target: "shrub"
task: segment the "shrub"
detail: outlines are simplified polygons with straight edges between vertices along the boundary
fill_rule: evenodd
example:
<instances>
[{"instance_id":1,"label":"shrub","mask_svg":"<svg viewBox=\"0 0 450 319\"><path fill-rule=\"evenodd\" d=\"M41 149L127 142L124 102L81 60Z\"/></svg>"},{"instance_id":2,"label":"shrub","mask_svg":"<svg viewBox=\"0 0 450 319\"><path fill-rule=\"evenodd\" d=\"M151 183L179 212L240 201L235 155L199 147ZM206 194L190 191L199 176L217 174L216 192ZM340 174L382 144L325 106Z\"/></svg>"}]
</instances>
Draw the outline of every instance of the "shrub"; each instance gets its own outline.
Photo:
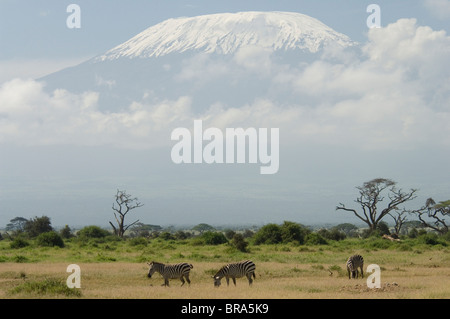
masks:
<instances>
[{"instance_id":1,"label":"shrub","mask_svg":"<svg viewBox=\"0 0 450 319\"><path fill-rule=\"evenodd\" d=\"M24 226L24 230L31 238L36 237L40 234L47 232L53 231L53 229L51 225L50 218L46 216L41 216L43 217L36 217L30 220L26 221L25 225Z\"/></svg>"},{"instance_id":2,"label":"shrub","mask_svg":"<svg viewBox=\"0 0 450 319\"><path fill-rule=\"evenodd\" d=\"M14 262L19 263L24 263L29 262L29 259L26 257L21 255L17 255L12 258L13 263Z\"/></svg>"},{"instance_id":3,"label":"shrub","mask_svg":"<svg viewBox=\"0 0 450 319\"><path fill-rule=\"evenodd\" d=\"M268 224L259 229L259 231L255 233L254 237L254 241L255 245L264 244L273 244L295 242L299 244L303 244L306 236L310 231L305 227L300 224L288 221L285 221L281 226L276 224Z\"/></svg>"},{"instance_id":4,"label":"shrub","mask_svg":"<svg viewBox=\"0 0 450 319\"><path fill-rule=\"evenodd\" d=\"M299 243L297 244L302 244L305 242L305 238L309 232L309 230L305 227L300 224L292 222L286 221L281 226L282 243L295 242Z\"/></svg>"},{"instance_id":5,"label":"shrub","mask_svg":"<svg viewBox=\"0 0 450 319\"><path fill-rule=\"evenodd\" d=\"M309 234L306 236L306 243L310 245L327 245L328 243L325 238L324 238L318 233L314 232Z\"/></svg>"},{"instance_id":6,"label":"shrub","mask_svg":"<svg viewBox=\"0 0 450 319\"><path fill-rule=\"evenodd\" d=\"M60 234L62 238L67 239L71 238L75 235L72 234L72 231L68 225L64 225L66 226L64 228L60 230Z\"/></svg>"},{"instance_id":7,"label":"shrub","mask_svg":"<svg viewBox=\"0 0 450 319\"><path fill-rule=\"evenodd\" d=\"M437 234L433 233L427 233L418 237L419 242L424 244L431 245L436 245L440 244L444 246L447 246L447 244L443 239L445 238L439 238L439 236Z\"/></svg>"},{"instance_id":8,"label":"shrub","mask_svg":"<svg viewBox=\"0 0 450 319\"><path fill-rule=\"evenodd\" d=\"M225 243L229 242L228 241L224 235L223 233L219 232L206 231L201 237L205 244L210 245L217 245Z\"/></svg>"},{"instance_id":9,"label":"shrub","mask_svg":"<svg viewBox=\"0 0 450 319\"><path fill-rule=\"evenodd\" d=\"M136 246L140 245L147 246L148 242L146 238L142 237L134 237L136 238L132 238L129 242L130 246Z\"/></svg>"},{"instance_id":10,"label":"shrub","mask_svg":"<svg viewBox=\"0 0 450 319\"><path fill-rule=\"evenodd\" d=\"M78 232L78 236L80 237L89 238L103 238L110 235L110 234L108 231L97 226L86 226Z\"/></svg>"},{"instance_id":11,"label":"shrub","mask_svg":"<svg viewBox=\"0 0 450 319\"><path fill-rule=\"evenodd\" d=\"M411 238L417 238L419 235L419 230L418 232L417 228L412 228L408 233L408 237Z\"/></svg>"},{"instance_id":12,"label":"shrub","mask_svg":"<svg viewBox=\"0 0 450 319\"><path fill-rule=\"evenodd\" d=\"M191 237L191 233L179 230L180 231L178 231L174 234L175 238L179 240L183 240L188 238Z\"/></svg>"},{"instance_id":13,"label":"shrub","mask_svg":"<svg viewBox=\"0 0 450 319\"><path fill-rule=\"evenodd\" d=\"M164 240L174 240L177 238L169 232L165 231L166 232L162 232L158 237Z\"/></svg>"},{"instance_id":14,"label":"shrub","mask_svg":"<svg viewBox=\"0 0 450 319\"><path fill-rule=\"evenodd\" d=\"M64 242L61 236L57 233L53 231L43 233L38 236L36 241L39 246L52 247L56 246L61 248L64 247Z\"/></svg>"},{"instance_id":15,"label":"shrub","mask_svg":"<svg viewBox=\"0 0 450 319\"><path fill-rule=\"evenodd\" d=\"M320 229L318 232L321 236L325 238L325 239L338 241L346 238L346 234L342 231L335 227L334 227L330 230L324 229Z\"/></svg>"},{"instance_id":16,"label":"shrub","mask_svg":"<svg viewBox=\"0 0 450 319\"><path fill-rule=\"evenodd\" d=\"M10 244L10 248L15 249L23 248L28 246L30 245L29 242L22 238L18 237L17 236Z\"/></svg>"},{"instance_id":17,"label":"shrub","mask_svg":"<svg viewBox=\"0 0 450 319\"><path fill-rule=\"evenodd\" d=\"M243 235L241 234L235 234L232 239L231 242L231 246L237 249L242 252L248 252L247 245L248 247L248 242L245 240Z\"/></svg>"},{"instance_id":18,"label":"shrub","mask_svg":"<svg viewBox=\"0 0 450 319\"><path fill-rule=\"evenodd\" d=\"M15 294L24 293L32 293L38 295L45 295L49 294L54 295L59 295L80 297L81 293L79 289L73 289L69 288L63 280L56 279L52 278L48 278L41 281L27 281L11 290L11 293Z\"/></svg>"},{"instance_id":19,"label":"shrub","mask_svg":"<svg viewBox=\"0 0 450 319\"><path fill-rule=\"evenodd\" d=\"M233 238L236 234L236 232L230 229L229 229L225 231L225 237L230 240L234 239Z\"/></svg>"},{"instance_id":20,"label":"shrub","mask_svg":"<svg viewBox=\"0 0 450 319\"><path fill-rule=\"evenodd\" d=\"M276 244L282 242L282 231L280 226L276 224L267 224L259 229L255 234L254 237L254 243L255 245L264 244Z\"/></svg>"}]
</instances>

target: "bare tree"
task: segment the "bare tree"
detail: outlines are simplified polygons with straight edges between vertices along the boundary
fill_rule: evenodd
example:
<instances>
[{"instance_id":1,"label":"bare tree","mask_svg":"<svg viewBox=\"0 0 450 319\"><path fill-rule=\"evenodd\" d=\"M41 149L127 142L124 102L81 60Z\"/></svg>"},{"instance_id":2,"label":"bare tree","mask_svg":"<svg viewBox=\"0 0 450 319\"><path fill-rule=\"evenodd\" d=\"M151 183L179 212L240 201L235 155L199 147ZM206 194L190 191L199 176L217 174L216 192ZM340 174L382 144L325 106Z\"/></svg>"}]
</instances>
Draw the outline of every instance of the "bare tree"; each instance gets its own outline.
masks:
<instances>
[{"instance_id":1,"label":"bare tree","mask_svg":"<svg viewBox=\"0 0 450 319\"><path fill-rule=\"evenodd\" d=\"M344 204L340 203L335 209L351 212L357 217L368 225L371 231L375 230L379 222L388 214L393 210L397 210L399 205L415 198L416 189L412 189L408 192L403 192L402 190L395 187L396 183L389 179L381 178L377 178L365 183L362 186L356 187L359 191L359 197L354 201L361 206L361 210L358 211L352 208L347 208ZM386 193L389 200L386 207L382 209L379 207L385 198L384 193Z\"/></svg>"},{"instance_id":2,"label":"bare tree","mask_svg":"<svg viewBox=\"0 0 450 319\"><path fill-rule=\"evenodd\" d=\"M409 213L416 214L423 225L432 229L442 234L448 233L449 227L444 218L450 215L450 200L445 201L437 204L432 198L428 198L424 206L417 210L413 210ZM424 219L428 217L428 221Z\"/></svg>"},{"instance_id":3,"label":"bare tree","mask_svg":"<svg viewBox=\"0 0 450 319\"><path fill-rule=\"evenodd\" d=\"M395 224L394 228L396 236L397 235L399 235L402 227L404 223L406 220L407 216L405 215L408 211L404 209L402 211L396 210L395 213L389 213L389 214L394 220Z\"/></svg>"},{"instance_id":4,"label":"bare tree","mask_svg":"<svg viewBox=\"0 0 450 319\"><path fill-rule=\"evenodd\" d=\"M120 237L123 238L125 231L131 226L139 222L139 220L137 220L132 223L128 225L125 225L125 216L132 210L139 207L144 206L138 200L137 198L132 198L132 196L124 191L117 190L115 197L115 201L113 204L112 208L114 211L114 216L117 224L117 228L111 221L109 222L113 229L115 234Z\"/></svg>"}]
</instances>

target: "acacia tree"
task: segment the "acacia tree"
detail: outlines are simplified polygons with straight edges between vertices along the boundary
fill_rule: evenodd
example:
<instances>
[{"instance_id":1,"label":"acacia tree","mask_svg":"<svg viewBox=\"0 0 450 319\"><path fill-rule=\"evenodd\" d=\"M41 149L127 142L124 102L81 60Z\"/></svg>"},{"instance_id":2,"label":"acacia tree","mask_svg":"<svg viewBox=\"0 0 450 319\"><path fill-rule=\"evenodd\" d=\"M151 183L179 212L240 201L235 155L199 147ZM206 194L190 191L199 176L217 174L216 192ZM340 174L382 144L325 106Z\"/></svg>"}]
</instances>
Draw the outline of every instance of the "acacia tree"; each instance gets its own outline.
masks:
<instances>
[{"instance_id":1,"label":"acacia tree","mask_svg":"<svg viewBox=\"0 0 450 319\"><path fill-rule=\"evenodd\" d=\"M410 213L417 215L421 223L426 227L428 227L442 234L448 233L449 227L444 218L450 215L450 200L444 201L437 204L431 197L426 200L425 206L417 210L410 211ZM424 219L428 217L428 220Z\"/></svg>"},{"instance_id":2,"label":"acacia tree","mask_svg":"<svg viewBox=\"0 0 450 319\"><path fill-rule=\"evenodd\" d=\"M415 194L418 190L412 189L408 192L404 192L400 189L396 189L396 182L389 179L381 178L377 178L370 181L366 182L361 186L356 187L359 192L359 197L354 201L360 205L361 209L357 210L352 208L347 208L344 204L340 203L335 209L351 212L357 217L368 225L371 231L376 230L379 223L384 217L392 211L397 210L399 205L416 198ZM380 207L385 198L387 192L387 205L383 208Z\"/></svg>"},{"instance_id":3,"label":"acacia tree","mask_svg":"<svg viewBox=\"0 0 450 319\"><path fill-rule=\"evenodd\" d=\"M144 206L138 200L138 198L134 198L129 194L124 191L117 190L115 197L115 201L112 206L114 212L114 216L117 224L117 228L111 221L109 222L113 229L115 234L120 237L123 238L125 231L131 226L139 222L139 220L137 220L132 223L128 225L125 225L125 217L131 210Z\"/></svg>"},{"instance_id":4,"label":"acacia tree","mask_svg":"<svg viewBox=\"0 0 450 319\"><path fill-rule=\"evenodd\" d=\"M24 231L26 223L28 222L28 219L21 217L16 217L12 219L11 219L9 224L6 225L6 231L12 231L16 233L19 233Z\"/></svg>"},{"instance_id":5,"label":"acacia tree","mask_svg":"<svg viewBox=\"0 0 450 319\"><path fill-rule=\"evenodd\" d=\"M393 219L395 223L394 229L396 235L399 235L402 227L404 223L406 220L407 216L405 215L408 211L404 209L401 211L396 210L395 213L389 213L389 214Z\"/></svg>"}]
</instances>

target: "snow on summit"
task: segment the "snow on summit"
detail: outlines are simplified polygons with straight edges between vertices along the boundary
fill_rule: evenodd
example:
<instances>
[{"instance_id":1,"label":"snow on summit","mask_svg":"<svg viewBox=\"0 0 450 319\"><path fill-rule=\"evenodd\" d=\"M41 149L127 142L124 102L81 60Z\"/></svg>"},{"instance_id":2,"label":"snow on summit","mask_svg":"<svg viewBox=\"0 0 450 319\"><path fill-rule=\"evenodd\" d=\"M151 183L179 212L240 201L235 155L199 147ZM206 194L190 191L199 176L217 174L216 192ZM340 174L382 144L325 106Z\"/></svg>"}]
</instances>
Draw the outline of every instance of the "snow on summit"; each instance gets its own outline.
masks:
<instances>
[{"instance_id":1,"label":"snow on summit","mask_svg":"<svg viewBox=\"0 0 450 319\"><path fill-rule=\"evenodd\" d=\"M110 50L98 58L98 60L112 60L123 57L133 58L138 57L157 57L176 52L180 53L190 50L198 50L210 53L226 54L233 53L243 46L257 46L273 50L281 50L300 49L315 53L323 46L331 42L345 47L353 44L349 37L335 31L318 20L304 14L289 12L240 12L238 13L229 13L213 14L193 17L169 19L149 28L122 44Z\"/></svg>"}]
</instances>

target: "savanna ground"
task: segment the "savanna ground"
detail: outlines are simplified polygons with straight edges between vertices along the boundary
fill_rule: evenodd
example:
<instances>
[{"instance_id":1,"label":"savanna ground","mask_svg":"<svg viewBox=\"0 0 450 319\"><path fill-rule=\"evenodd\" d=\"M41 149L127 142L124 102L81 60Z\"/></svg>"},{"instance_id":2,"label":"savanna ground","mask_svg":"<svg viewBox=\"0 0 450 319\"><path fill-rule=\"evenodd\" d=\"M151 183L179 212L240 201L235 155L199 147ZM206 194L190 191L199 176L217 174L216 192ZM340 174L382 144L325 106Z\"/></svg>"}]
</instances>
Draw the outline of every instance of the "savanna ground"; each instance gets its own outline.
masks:
<instances>
[{"instance_id":1,"label":"savanna ground","mask_svg":"<svg viewBox=\"0 0 450 319\"><path fill-rule=\"evenodd\" d=\"M8 240L0 242L0 298L68 298L111 299L115 298L152 299L158 298L171 299L175 298L186 299L239 299L243 298L258 299L339 298L384 298L388 299L433 298L450 298L450 260L449 247L441 245L430 245L405 242L391 242L381 239L349 239L324 245L302 245L286 244L249 246L250 252L244 253L232 248L228 244L216 245L196 245L189 241L174 241L152 240L145 244L131 245L131 241L97 242L85 243L67 242L64 248L30 246L18 249L10 249ZM229 288L223 278L221 288L214 288L211 276L224 264L249 258L256 263L256 278L251 288L245 278L237 279L237 288L231 282ZM181 287L178 279L170 281L171 287L162 287L163 279L157 272L152 278L147 278L148 267L146 263L153 260L166 263L187 262L192 263L194 267L191 272L191 284ZM381 266L381 288L368 289L366 282L367 274L364 279L348 279L345 264L347 257L358 252L365 258L365 270L370 263ZM66 270L69 264L78 264L81 269L81 289L68 289L65 281L70 274Z\"/></svg>"}]
</instances>

